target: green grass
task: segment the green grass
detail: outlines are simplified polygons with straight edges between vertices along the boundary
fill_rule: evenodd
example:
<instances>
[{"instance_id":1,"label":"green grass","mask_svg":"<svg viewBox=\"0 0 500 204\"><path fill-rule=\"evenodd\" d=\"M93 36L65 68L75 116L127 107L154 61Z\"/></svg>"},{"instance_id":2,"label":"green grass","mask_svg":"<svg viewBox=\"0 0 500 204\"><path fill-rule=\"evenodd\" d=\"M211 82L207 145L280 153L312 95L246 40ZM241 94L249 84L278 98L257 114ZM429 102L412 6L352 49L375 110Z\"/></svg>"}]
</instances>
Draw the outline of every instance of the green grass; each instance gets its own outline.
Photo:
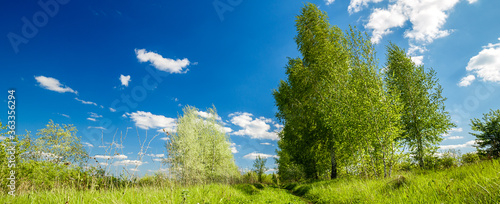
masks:
<instances>
[{"instance_id":1,"label":"green grass","mask_svg":"<svg viewBox=\"0 0 500 204\"><path fill-rule=\"evenodd\" d=\"M24 193L13 198L5 194L0 197L0 203L67 203L72 204L95 203L143 203L147 204L162 203L303 203L307 201L314 203L500 203L500 160L491 160L481 162L477 164L437 171L417 171L396 173L392 178L380 179L341 178L333 181L323 181L305 184L288 184L280 188L258 184L239 184L235 185L215 184L186 187L165 188L143 187L123 188L118 190L92 191L80 191L72 189L59 189L34 193Z\"/></svg>"},{"instance_id":2,"label":"green grass","mask_svg":"<svg viewBox=\"0 0 500 204\"><path fill-rule=\"evenodd\" d=\"M211 184L211 185L187 187L188 188L175 188L172 192L170 188L161 189L153 188L134 188L118 190L104 191L87 191L65 190L62 189L18 196L14 200L9 196L1 196L0 203L20 203L24 204L33 203L54 203L63 204L67 202L71 204L96 203L111 204L115 203L119 204L124 203L142 203L146 204L161 203L256 203L305 203L298 197L294 196L283 190L278 188L266 187L261 190L250 184L227 185L219 184Z\"/></svg>"},{"instance_id":3,"label":"green grass","mask_svg":"<svg viewBox=\"0 0 500 204\"><path fill-rule=\"evenodd\" d=\"M295 186L291 185L287 186L295 195L302 196L314 203L500 203L500 164L499 160L483 161L478 164L454 168L438 171L419 171L400 173L392 178L384 179L372 179L366 180L345 178L332 181L325 181Z\"/></svg>"}]
</instances>

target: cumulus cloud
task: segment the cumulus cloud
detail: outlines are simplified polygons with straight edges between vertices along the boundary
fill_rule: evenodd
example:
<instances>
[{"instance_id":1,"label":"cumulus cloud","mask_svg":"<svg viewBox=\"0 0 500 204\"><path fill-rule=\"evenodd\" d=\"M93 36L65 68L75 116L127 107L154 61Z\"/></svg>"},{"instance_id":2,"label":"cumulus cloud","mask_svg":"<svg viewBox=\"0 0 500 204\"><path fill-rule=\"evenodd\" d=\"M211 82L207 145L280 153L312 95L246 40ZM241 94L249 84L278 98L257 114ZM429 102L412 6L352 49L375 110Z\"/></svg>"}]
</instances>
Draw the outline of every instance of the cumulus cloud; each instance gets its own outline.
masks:
<instances>
[{"instance_id":1,"label":"cumulus cloud","mask_svg":"<svg viewBox=\"0 0 500 204\"><path fill-rule=\"evenodd\" d=\"M483 49L475 56L470 59L466 68L466 69L470 74L462 79L458 85L461 86L468 86L473 82L476 77L480 78L484 81L500 83L500 43L492 44L491 43L486 46L483 46Z\"/></svg>"},{"instance_id":2,"label":"cumulus cloud","mask_svg":"<svg viewBox=\"0 0 500 204\"><path fill-rule=\"evenodd\" d=\"M122 161L117 161L112 164L115 166L121 166L134 165L139 166L145 163L146 162L143 162L139 160L120 160Z\"/></svg>"},{"instance_id":3,"label":"cumulus cloud","mask_svg":"<svg viewBox=\"0 0 500 204\"><path fill-rule=\"evenodd\" d=\"M441 150L442 149L451 149L462 148L471 147L471 146L476 144L475 140L471 140L463 144L451 145L443 145L439 146Z\"/></svg>"},{"instance_id":4,"label":"cumulus cloud","mask_svg":"<svg viewBox=\"0 0 500 204\"><path fill-rule=\"evenodd\" d=\"M405 37L413 41L425 44L434 42L433 40L447 36L453 31L449 30L442 30L450 11L458 2L458 0L441 0L437 1L425 0L395 0L385 9L378 8L374 9L370 16L365 28L372 30L372 43L379 43L382 37L392 32L392 29L398 27L403 27L408 20L412 25L411 28L405 31ZM357 4L355 0L354 5L363 5L368 3L371 1L359 1Z\"/></svg>"},{"instance_id":5,"label":"cumulus cloud","mask_svg":"<svg viewBox=\"0 0 500 204\"><path fill-rule=\"evenodd\" d=\"M82 103L83 104L92 105L97 106L97 104L93 102L89 101L82 100L76 97L75 96L75 100L76 100Z\"/></svg>"},{"instance_id":6,"label":"cumulus cloud","mask_svg":"<svg viewBox=\"0 0 500 204\"><path fill-rule=\"evenodd\" d=\"M278 136L276 132L272 132L270 131L272 120L263 117L257 118L253 118L252 114L244 112L237 112L229 115L231 123L242 128L242 129L232 133L234 135L239 135L241 136L246 135L253 139L265 139L278 140Z\"/></svg>"},{"instance_id":7,"label":"cumulus cloud","mask_svg":"<svg viewBox=\"0 0 500 204\"><path fill-rule=\"evenodd\" d=\"M445 138L448 140L452 140L461 139L465 138L462 136L450 136Z\"/></svg>"},{"instance_id":8,"label":"cumulus cloud","mask_svg":"<svg viewBox=\"0 0 500 204\"><path fill-rule=\"evenodd\" d=\"M166 156L163 154L146 154L146 156L155 157L156 157L160 158Z\"/></svg>"},{"instance_id":9,"label":"cumulus cloud","mask_svg":"<svg viewBox=\"0 0 500 204\"><path fill-rule=\"evenodd\" d=\"M234 155L234 153L238 153L238 151L236 147L237 145L235 143L231 143L230 146L231 151Z\"/></svg>"},{"instance_id":10,"label":"cumulus cloud","mask_svg":"<svg viewBox=\"0 0 500 204\"><path fill-rule=\"evenodd\" d=\"M210 113L202 111L197 111L197 114L202 117L207 118L215 117ZM220 116L216 116L218 117L216 119L220 121L222 120Z\"/></svg>"},{"instance_id":11,"label":"cumulus cloud","mask_svg":"<svg viewBox=\"0 0 500 204\"><path fill-rule=\"evenodd\" d=\"M35 76L36 81L38 82L41 87L49 90L54 91L61 93L63 93L68 92L77 94L77 91L74 90L60 83L59 80L56 79L51 77L39 76Z\"/></svg>"},{"instance_id":12,"label":"cumulus cloud","mask_svg":"<svg viewBox=\"0 0 500 204\"><path fill-rule=\"evenodd\" d=\"M171 73L185 73L189 70L184 70L190 63L190 62L187 58L174 60L173 59L165 58L162 56L154 52L150 52L145 50L146 49L135 49L135 52L140 62L150 62L152 66L159 70Z\"/></svg>"},{"instance_id":13,"label":"cumulus cloud","mask_svg":"<svg viewBox=\"0 0 500 204\"><path fill-rule=\"evenodd\" d=\"M325 0L326 5L328 5L332 4L335 0Z\"/></svg>"},{"instance_id":14,"label":"cumulus cloud","mask_svg":"<svg viewBox=\"0 0 500 204\"><path fill-rule=\"evenodd\" d=\"M174 132L176 127L176 119L172 118L169 118L162 115L155 115L149 112L139 111L131 113L126 113L126 116L130 117L135 123L136 126L142 129L146 129L147 130L151 128L154 129L165 129L170 132Z\"/></svg>"},{"instance_id":15,"label":"cumulus cloud","mask_svg":"<svg viewBox=\"0 0 500 204\"><path fill-rule=\"evenodd\" d=\"M349 5L348 8L349 13L352 14L361 11L363 8L368 6L368 3L377 3L383 1L381 0L351 0Z\"/></svg>"},{"instance_id":16,"label":"cumulus cloud","mask_svg":"<svg viewBox=\"0 0 500 204\"><path fill-rule=\"evenodd\" d=\"M255 160L259 155L262 158L267 158L271 157L278 158L278 157L279 156L275 155L266 154L262 153L253 152L248 154L242 157L246 159Z\"/></svg>"},{"instance_id":17,"label":"cumulus cloud","mask_svg":"<svg viewBox=\"0 0 500 204\"><path fill-rule=\"evenodd\" d=\"M417 65L422 65L423 63L423 57L425 56L411 56L411 60Z\"/></svg>"},{"instance_id":18,"label":"cumulus cloud","mask_svg":"<svg viewBox=\"0 0 500 204\"><path fill-rule=\"evenodd\" d=\"M459 85L457 86L464 87L471 85L472 83L476 78L474 75L469 75L467 76L462 78L458 84Z\"/></svg>"},{"instance_id":19,"label":"cumulus cloud","mask_svg":"<svg viewBox=\"0 0 500 204\"><path fill-rule=\"evenodd\" d=\"M126 75L120 75L119 79L122 85L128 87L128 85L131 80L131 76L130 75L124 76Z\"/></svg>"}]
</instances>

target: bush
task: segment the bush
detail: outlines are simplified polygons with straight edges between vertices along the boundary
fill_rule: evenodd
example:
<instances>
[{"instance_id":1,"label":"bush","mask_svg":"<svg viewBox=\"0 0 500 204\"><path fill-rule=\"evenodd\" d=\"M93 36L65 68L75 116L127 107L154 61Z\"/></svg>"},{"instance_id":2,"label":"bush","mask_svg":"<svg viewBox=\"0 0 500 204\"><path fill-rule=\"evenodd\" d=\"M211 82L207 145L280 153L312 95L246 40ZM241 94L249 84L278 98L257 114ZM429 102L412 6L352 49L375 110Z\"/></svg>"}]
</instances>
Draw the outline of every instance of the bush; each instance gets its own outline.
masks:
<instances>
[{"instance_id":1,"label":"bush","mask_svg":"<svg viewBox=\"0 0 500 204\"><path fill-rule=\"evenodd\" d=\"M462 159L462 164L471 164L479 162L480 159L478 154L476 153L470 152L472 153L467 153L463 155L462 154L461 161Z\"/></svg>"}]
</instances>

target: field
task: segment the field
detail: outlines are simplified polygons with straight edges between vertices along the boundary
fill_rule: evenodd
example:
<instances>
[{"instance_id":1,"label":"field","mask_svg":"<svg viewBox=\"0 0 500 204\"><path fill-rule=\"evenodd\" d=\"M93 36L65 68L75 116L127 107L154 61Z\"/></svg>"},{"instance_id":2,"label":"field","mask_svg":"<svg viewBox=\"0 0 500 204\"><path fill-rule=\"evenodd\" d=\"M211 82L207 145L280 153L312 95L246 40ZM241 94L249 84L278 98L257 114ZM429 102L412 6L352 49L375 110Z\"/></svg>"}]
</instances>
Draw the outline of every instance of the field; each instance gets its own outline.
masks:
<instances>
[{"instance_id":1,"label":"field","mask_svg":"<svg viewBox=\"0 0 500 204\"><path fill-rule=\"evenodd\" d=\"M34 193L26 193L18 196L14 199L10 196L3 195L0 200L1 203L93 203L242 203L496 203L500 202L500 160L490 160L475 164L438 171L422 171L400 172L392 178L379 179L342 178L332 181L323 181L300 184L292 183L280 186L253 184L238 184L232 185L218 184L202 185L187 187L157 188L150 187L134 188L127 188L103 191L80 191L68 189L63 189Z\"/></svg>"}]
</instances>

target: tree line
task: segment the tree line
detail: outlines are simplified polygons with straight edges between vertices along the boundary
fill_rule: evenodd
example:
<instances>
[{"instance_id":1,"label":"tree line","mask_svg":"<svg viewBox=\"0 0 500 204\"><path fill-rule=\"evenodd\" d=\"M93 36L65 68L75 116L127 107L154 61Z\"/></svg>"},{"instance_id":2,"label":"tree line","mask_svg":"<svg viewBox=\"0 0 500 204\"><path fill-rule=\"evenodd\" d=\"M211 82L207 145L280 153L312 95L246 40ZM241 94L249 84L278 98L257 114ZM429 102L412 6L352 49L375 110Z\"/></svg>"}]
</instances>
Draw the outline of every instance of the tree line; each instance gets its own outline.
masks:
<instances>
[{"instance_id":1,"label":"tree line","mask_svg":"<svg viewBox=\"0 0 500 204\"><path fill-rule=\"evenodd\" d=\"M340 173L381 177L389 177L401 159L409 153L420 167L425 167L424 157L437 151L436 145L442 140L441 135L454 126L444 105L444 98L435 71L414 63L404 50L393 44L387 46L387 60L383 69L378 66L375 49L368 36L352 27L345 31L330 25L327 14L321 11L313 4L306 4L296 19L297 34L295 40L301 57L289 58L286 68L287 79L281 81L278 87L273 93L278 109L277 118L285 125L280 134L278 156L279 172L281 177L336 178Z\"/></svg>"}]
</instances>

